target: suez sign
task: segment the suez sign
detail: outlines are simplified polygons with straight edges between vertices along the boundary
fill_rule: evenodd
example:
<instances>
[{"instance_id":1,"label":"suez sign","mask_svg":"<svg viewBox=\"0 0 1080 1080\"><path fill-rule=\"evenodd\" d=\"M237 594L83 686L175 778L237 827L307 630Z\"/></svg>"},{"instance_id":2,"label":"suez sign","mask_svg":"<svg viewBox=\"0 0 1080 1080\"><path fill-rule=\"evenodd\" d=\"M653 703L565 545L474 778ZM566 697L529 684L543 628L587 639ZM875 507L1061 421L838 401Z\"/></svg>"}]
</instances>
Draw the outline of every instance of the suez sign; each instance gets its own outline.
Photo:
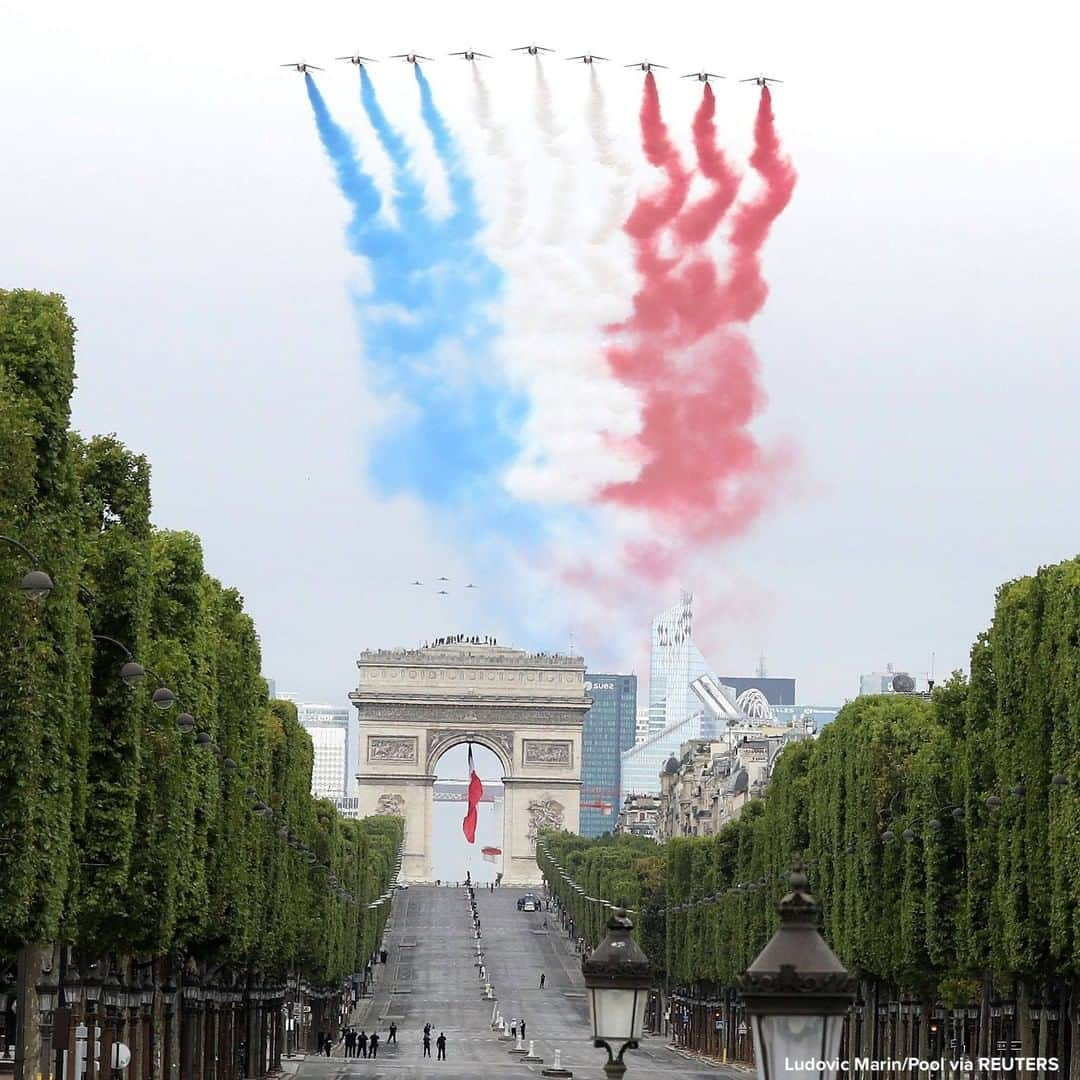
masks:
<instances>
[{"instance_id":1,"label":"suez sign","mask_svg":"<svg viewBox=\"0 0 1080 1080\"><path fill-rule=\"evenodd\" d=\"M589 692L593 690L612 691L616 689L615 683L611 681L600 682L586 681L584 685L585 692Z\"/></svg>"}]
</instances>

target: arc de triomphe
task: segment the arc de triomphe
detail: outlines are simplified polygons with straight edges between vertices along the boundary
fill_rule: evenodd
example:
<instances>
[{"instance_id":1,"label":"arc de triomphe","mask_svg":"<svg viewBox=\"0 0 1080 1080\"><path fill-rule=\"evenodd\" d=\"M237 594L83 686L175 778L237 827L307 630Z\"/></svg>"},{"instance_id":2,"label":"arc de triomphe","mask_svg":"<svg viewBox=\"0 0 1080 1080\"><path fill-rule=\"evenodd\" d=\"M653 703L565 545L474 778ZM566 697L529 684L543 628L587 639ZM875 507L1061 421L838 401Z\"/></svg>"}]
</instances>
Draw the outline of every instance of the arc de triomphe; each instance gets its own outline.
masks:
<instances>
[{"instance_id":1,"label":"arc de triomphe","mask_svg":"<svg viewBox=\"0 0 1080 1080\"><path fill-rule=\"evenodd\" d=\"M536 884L541 878L534 858L537 829L547 826L579 830L581 734L584 713L591 703L584 691L584 661L577 657L529 653L500 646L456 643L411 650L371 650L360 653L358 688L349 695L358 712L360 733L358 789L360 815L397 814L405 818L405 847L402 876L407 882L433 881L431 858L433 791L437 761L449 748L469 742L489 748L501 762L505 790L502 869L505 884Z\"/></svg>"}]
</instances>

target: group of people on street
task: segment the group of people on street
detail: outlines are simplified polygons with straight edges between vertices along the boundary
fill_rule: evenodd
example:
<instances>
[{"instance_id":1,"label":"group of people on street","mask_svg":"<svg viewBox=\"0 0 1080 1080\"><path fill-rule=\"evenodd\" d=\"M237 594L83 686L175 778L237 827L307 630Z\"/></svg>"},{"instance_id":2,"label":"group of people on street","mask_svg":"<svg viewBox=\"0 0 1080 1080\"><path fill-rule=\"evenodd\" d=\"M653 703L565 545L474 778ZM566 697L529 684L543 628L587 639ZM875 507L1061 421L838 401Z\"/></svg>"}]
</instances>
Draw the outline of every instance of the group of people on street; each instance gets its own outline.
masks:
<instances>
[{"instance_id":1,"label":"group of people on street","mask_svg":"<svg viewBox=\"0 0 1080 1080\"><path fill-rule=\"evenodd\" d=\"M431 1058L431 1033L433 1028L430 1022L425 1023L423 1031L423 1056ZM446 1060L446 1039L444 1031L440 1033L436 1040L437 1056L437 1060Z\"/></svg>"},{"instance_id":2,"label":"group of people on street","mask_svg":"<svg viewBox=\"0 0 1080 1080\"><path fill-rule=\"evenodd\" d=\"M362 1029L358 1032L350 1027L345 1030L343 1038L346 1058L376 1058L380 1041L379 1033L375 1030L369 1035ZM388 1033L387 1044L397 1044L397 1027L395 1023L391 1022Z\"/></svg>"},{"instance_id":3,"label":"group of people on street","mask_svg":"<svg viewBox=\"0 0 1080 1080\"><path fill-rule=\"evenodd\" d=\"M377 1058L380 1036L376 1030L369 1034L362 1029L358 1032L350 1027L343 1032L344 1056L348 1058ZM330 1057L335 1041L332 1036L319 1033L318 1054ZM431 1057L431 1049L433 1025L429 1022L424 1024L422 1045L424 1057ZM447 1040L444 1032L440 1032L435 1041L437 1060L446 1060L446 1050ZM392 1022L389 1027L387 1045L397 1045L397 1024ZM525 1031L525 1022L520 1022L522 1037Z\"/></svg>"}]
</instances>

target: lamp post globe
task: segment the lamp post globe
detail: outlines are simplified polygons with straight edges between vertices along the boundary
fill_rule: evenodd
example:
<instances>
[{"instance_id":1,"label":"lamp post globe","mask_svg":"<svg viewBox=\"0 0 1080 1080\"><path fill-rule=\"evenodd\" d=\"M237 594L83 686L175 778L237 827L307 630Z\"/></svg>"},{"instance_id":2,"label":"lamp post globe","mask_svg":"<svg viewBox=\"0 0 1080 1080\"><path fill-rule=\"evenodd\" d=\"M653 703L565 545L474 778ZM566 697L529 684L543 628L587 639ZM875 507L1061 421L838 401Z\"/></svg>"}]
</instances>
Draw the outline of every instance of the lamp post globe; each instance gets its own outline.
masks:
<instances>
[{"instance_id":1,"label":"lamp post globe","mask_svg":"<svg viewBox=\"0 0 1080 1080\"><path fill-rule=\"evenodd\" d=\"M176 696L170 689L164 686L159 686L153 693L151 699L153 705L160 710L166 711L173 707L176 701Z\"/></svg>"},{"instance_id":2,"label":"lamp post globe","mask_svg":"<svg viewBox=\"0 0 1080 1080\"><path fill-rule=\"evenodd\" d=\"M35 569L30 571L23 576L20 582L19 588L24 597L30 600L35 601L46 598L54 588L53 581L45 571Z\"/></svg>"},{"instance_id":3,"label":"lamp post globe","mask_svg":"<svg viewBox=\"0 0 1080 1080\"><path fill-rule=\"evenodd\" d=\"M781 925L739 981L739 994L750 1020L759 1080L835 1080L845 1016L855 999L856 979L845 969L819 933L820 906L810 893L801 862L797 862L789 880L792 890L778 903Z\"/></svg>"},{"instance_id":4,"label":"lamp post globe","mask_svg":"<svg viewBox=\"0 0 1080 1080\"><path fill-rule=\"evenodd\" d=\"M608 1050L608 1060L604 1066L605 1075L613 1080L624 1075L626 1068L623 1059L626 1049L636 1049L643 1030L645 1013L651 981L651 968L648 958L631 936L633 925L625 910L616 909L608 921L606 936L590 957L582 960L582 971L589 998L594 1046Z\"/></svg>"},{"instance_id":5,"label":"lamp post globe","mask_svg":"<svg viewBox=\"0 0 1080 1080\"><path fill-rule=\"evenodd\" d=\"M128 660L120 667L120 677L125 684L132 687L136 686L146 677L146 672L142 665L132 660Z\"/></svg>"}]
</instances>

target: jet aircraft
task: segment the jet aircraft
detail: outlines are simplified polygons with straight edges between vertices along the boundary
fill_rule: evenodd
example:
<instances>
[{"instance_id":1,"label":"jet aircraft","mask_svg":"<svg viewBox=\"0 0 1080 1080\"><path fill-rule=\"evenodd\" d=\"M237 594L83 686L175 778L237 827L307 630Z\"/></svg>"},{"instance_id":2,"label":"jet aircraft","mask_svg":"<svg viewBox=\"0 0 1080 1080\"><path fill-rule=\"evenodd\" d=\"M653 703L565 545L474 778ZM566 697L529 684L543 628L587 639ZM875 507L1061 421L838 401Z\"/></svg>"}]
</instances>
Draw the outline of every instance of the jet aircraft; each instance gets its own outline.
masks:
<instances>
[{"instance_id":1,"label":"jet aircraft","mask_svg":"<svg viewBox=\"0 0 1080 1080\"><path fill-rule=\"evenodd\" d=\"M462 50L464 51L453 52L448 55L453 56L459 56L468 61L474 61L478 58L492 58L490 55L473 50Z\"/></svg>"},{"instance_id":2,"label":"jet aircraft","mask_svg":"<svg viewBox=\"0 0 1080 1080\"><path fill-rule=\"evenodd\" d=\"M408 63L415 65L420 61L432 61L432 58L416 53L410 52L403 54L394 54L391 58L405 59Z\"/></svg>"},{"instance_id":3,"label":"jet aircraft","mask_svg":"<svg viewBox=\"0 0 1080 1080\"><path fill-rule=\"evenodd\" d=\"M334 58L341 61L346 61L356 66L363 66L367 63L376 62L373 58L366 57L359 54L353 54L351 55L338 57Z\"/></svg>"},{"instance_id":4,"label":"jet aircraft","mask_svg":"<svg viewBox=\"0 0 1080 1080\"><path fill-rule=\"evenodd\" d=\"M533 44L515 48L510 51L519 51L526 52L532 56L536 56L541 52L553 52L553 49Z\"/></svg>"},{"instance_id":5,"label":"jet aircraft","mask_svg":"<svg viewBox=\"0 0 1080 1080\"><path fill-rule=\"evenodd\" d=\"M741 83L753 83L759 86L764 87L771 83L781 84L782 80L761 75L740 80Z\"/></svg>"},{"instance_id":6,"label":"jet aircraft","mask_svg":"<svg viewBox=\"0 0 1080 1080\"><path fill-rule=\"evenodd\" d=\"M438 595L448 595L448 592L445 590L439 590Z\"/></svg>"},{"instance_id":7,"label":"jet aircraft","mask_svg":"<svg viewBox=\"0 0 1080 1080\"><path fill-rule=\"evenodd\" d=\"M626 68L638 68L644 72L648 72L655 68L667 68L667 66L646 60L624 65Z\"/></svg>"},{"instance_id":8,"label":"jet aircraft","mask_svg":"<svg viewBox=\"0 0 1080 1080\"><path fill-rule=\"evenodd\" d=\"M301 73L305 73L311 70L317 70L321 71L325 69L306 62L294 62L282 64L280 66L288 68L292 68Z\"/></svg>"},{"instance_id":9,"label":"jet aircraft","mask_svg":"<svg viewBox=\"0 0 1080 1080\"><path fill-rule=\"evenodd\" d=\"M704 83L708 82L712 78L723 79L727 76L701 71L685 75L681 78L694 78L698 81Z\"/></svg>"},{"instance_id":10,"label":"jet aircraft","mask_svg":"<svg viewBox=\"0 0 1080 1080\"><path fill-rule=\"evenodd\" d=\"M422 586L423 584L424 583L419 580L414 580L411 585L418 586Z\"/></svg>"},{"instance_id":11,"label":"jet aircraft","mask_svg":"<svg viewBox=\"0 0 1080 1080\"><path fill-rule=\"evenodd\" d=\"M596 61L607 61L611 59L593 54L583 54L566 58L571 61L580 61L586 64L592 64Z\"/></svg>"}]
</instances>

